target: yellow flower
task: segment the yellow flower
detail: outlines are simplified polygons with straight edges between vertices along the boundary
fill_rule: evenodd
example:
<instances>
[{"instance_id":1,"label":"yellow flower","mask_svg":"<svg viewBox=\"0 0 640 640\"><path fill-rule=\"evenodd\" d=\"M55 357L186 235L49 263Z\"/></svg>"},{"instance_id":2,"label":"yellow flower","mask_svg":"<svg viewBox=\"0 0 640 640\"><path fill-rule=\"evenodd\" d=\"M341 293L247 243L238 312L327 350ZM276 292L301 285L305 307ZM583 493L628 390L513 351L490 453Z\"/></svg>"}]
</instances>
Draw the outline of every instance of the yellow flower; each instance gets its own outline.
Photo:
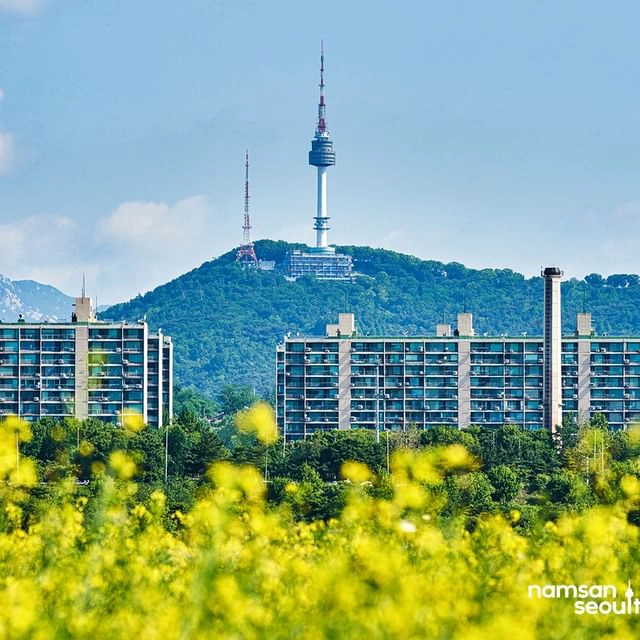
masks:
<instances>
[{"instance_id":1,"label":"yellow flower","mask_svg":"<svg viewBox=\"0 0 640 640\"><path fill-rule=\"evenodd\" d=\"M277 441L278 437L274 411L268 403L264 402L258 402L248 409L238 413L236 417L236 426L240 432L255 435L258 440L265 444L271 444Z\"/></svg>"},{"instance_id":2,"label":"yellow flower","mask_svg":"<svg viewBox=\"0 0 640 640\"><path fill-rule=\"evenodd\" d=\"M297 484L293 482L288 482L285 486L285 492L290 494L294 494L298 492L299 488Z\"/></svg>"},{"instance_id":3,"label":"yellow flower","mask_svg":"<svg viewBox=\"0 0 640 640\"><path fill-rule=\"evenodd\" d=\"M88 456L92 455L95 450L95 448L91 443L86 440L82 440L80 444L79 451L80 455L84 457L88 457Z\"/></svg>"},{"instance_id":4,"label":"yellow flower","mask_svg":"<svg viewBox=\"0 0 640 640\"><path fill-rule=\"evenodd\" d=\"M119 478L123 480L127 480L133 477L136 472L136 464L127 454L121 451L115 451L110 455L109 462L110 466L116 473Z\"/></svg>"},{"instance_id":5,"label":"yellow flower","mask_svg":"<svg viewBox=\"0 0 640 640\"><path fill-rule=\"evenodd\" d=\"M625 475L620 481L620 486L624 494L629 498L636 498L640 492L640 481L634 476Z\"/></svg>"},{"instance_id":6,"label":"yellow flower","mask_svg":"<svg viewBox=\"0 0 640 640\"><path fill-rule=\"evenodd\" d=\"M406 534L412 534L416 532L417 528L415 524L407 520L400 520L399 527L402 532Z\"/></svg>"},{"instance_id":7,"label":"yellow flower","mask_svg":"<svg viewBox=\"0 0 640 640\"><path fill-rule=\"evenodd\" d=\"M372 473L366 465L360 462L348 461L343 463L340 470L340 474L342 478L347 479L353 482L360 483L370 480Z\"/></svg>"},{"instance_id":8,"label":"yellow flower","mask_svg":"<svg viewBox=\"0 0 640 640\"><path fill-rule=\"evenodd\" d=\"M145 426L143 414L130 409L125 409L120 413L123 427L130 432L137 433L141 431Z\"/></svg>"},{"instance_id":9,"label":"yellow flower","mask_svg":"<svg viewBox=\"0 0 640 640\"><path fill-rule=\"evenodd\" d=\"M447 447L443 450L442 457L443 465L449 469L462 469L471 467L473 463L473 460L466 448L459 444L454 444Z\"/></svg>"},{"instance_id":10,"label":"yellow flower","mask_svg":"<svg viewBox=\"0 0 640 640\"><path fill-rule=\"evenodd\" d=\"M30 459L21 457L19 466L14 468L10 473L10 482L14 485L24 487L33 487L38 481L36 469L34 462Z\"/></svg>"},{"instance_id":11,"label":"yellow flower","mask_svg":"<svg viewBox=\"0 0 640 640\"><path fill-rule=\"evenodd\" d=\"M635 422L630 425L628 429L628 436L630 443L638 445L640 442L640 423Z\"/></svg>"},{"instance_id":12,"label":"yellow flower","mask_svg":"<svg viewBox=\"0 0 640 640\"><path fill-rule=\"evenodd\" d=\"M99 476L104 474L106 468L104 463L100 461L96 461L91 464L91 471L94 476Z\"/></svg>"},{"instance_id":13,"label":"yellow flower","mask_svg":"<svg viewBox=\"0 0 640 640\"><path fill-rule=\"evenodd\" d=\"M9 433L18 434L19 440L25 442L31 440L32 436L31 430L29 424L24 420L14 415L9 415L0 425L2 429Z\"/></svg>"}]
</instances>

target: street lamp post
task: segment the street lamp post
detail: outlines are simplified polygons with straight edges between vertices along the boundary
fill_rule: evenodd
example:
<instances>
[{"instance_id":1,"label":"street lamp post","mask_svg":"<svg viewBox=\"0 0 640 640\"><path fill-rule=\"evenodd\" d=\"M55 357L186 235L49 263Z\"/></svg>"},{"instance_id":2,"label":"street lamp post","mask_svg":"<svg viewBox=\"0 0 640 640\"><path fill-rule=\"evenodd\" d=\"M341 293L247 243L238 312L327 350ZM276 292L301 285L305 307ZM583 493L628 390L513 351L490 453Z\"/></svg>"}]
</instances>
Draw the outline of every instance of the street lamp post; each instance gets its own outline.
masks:
<instances>
[{"instance_id":1,"label":"street lamp post","mask_svg":"<svg viewBox=\"0 0 640 640\"><path fill-rule=\"evenodd\" d=\"M20 463L19 444L19 431L17 430L15 431L16 441L16 482L19 482Z\"/></svg>"},{"instance_id":2,"label":"street lamp post","mask_svg":"<svg viewBox=\"0 0 640 640\"><path fill-rule=\"evenodd\" d=\"M389 437L389 433L386 428L386 424L385 426L386 446L386 466L387 474L391 473L390 472L390 454Z\"/></svg>"},{"instance_id":3,"label":"street lamp post","mask_svg":"<svg viewBox=\"0 0 640 640\"><path fill-rule=\"evenodd\" d=\"M283 402L283 419L282 440L283 438L282 446L282 450L283 460L286 459L286 402L286 397L284 397ZM303 406L304 408L304 403Z\"/></svg>"},{"instance_id":4,"label":"street lamp post","mask_svg":"<svg viewBox=\"0 0 640 640\"><path fill-rule=\"evenodd\" d=\"M386 446L386 469L388 474L390 470L390 451L389 434L384 417L384 403L380 408L380 401L385 399L387 397L380 388L380 378L384 372L383 365L379 357L376 360L376 439L376 443L379 444L380 440L380 414L383 413L383 429L385 434Z\"/></svg>"},{"instance_id":5,"label":"street lamp post","mask_svg":"<svg viewBox=\"0 0 640 640\"><path fill-rule=\"evenodd\" d=\"M378 357L376 360L376 416L375 424L376 428L376 444L379 444L380 440L380 399L381 395L380 386L380 377L381 365L380 360Z\"/></svg>"},{"instance_id":6,"label":"street lamp post","mask_svg":"<svg viewBox=\"0 0 640 640\"><path fill-rule=\"evenodd\" d=\"M168 447L169 425L168 421L165 428L165 449L164 472L164 480L165 486L168 482Z\"/></svg>"},{"instance_id":7,"label":"street lamp post","mask_svg":"<svg viewBox=\"0 0 640 640\"><path fill-rule=\"evenodd\" d=\"M265 460L264 479L265 484L268 480L268 445L265 444Z\"/></svg>"}]
</instances>

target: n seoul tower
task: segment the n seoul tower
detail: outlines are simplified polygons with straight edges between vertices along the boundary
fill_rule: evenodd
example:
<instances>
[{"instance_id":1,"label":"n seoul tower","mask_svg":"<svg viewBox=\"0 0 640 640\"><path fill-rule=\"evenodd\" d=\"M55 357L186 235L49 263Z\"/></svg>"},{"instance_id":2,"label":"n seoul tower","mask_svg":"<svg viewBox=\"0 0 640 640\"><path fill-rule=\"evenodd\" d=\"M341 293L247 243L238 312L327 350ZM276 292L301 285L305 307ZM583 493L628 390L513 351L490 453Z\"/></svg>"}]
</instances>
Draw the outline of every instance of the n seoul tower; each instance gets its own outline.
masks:
<instances>
[{"instance_id":1,"label":"n seoul tower","mask_svg":"<svg viewBox=\"0 0 640 640\"><path fill-rule=\"evenodd\" d=\"M320 94L317 125L308 158L309 164L317 168L317 208L314 225L316 233L316 245L307 247L303 250L295 249L288 256L288 276L293 279L304 276L312 276L319 280L341 280L352 279L352 255L338 253L335 248L328 245L329 217L327 213L327 168L335 164L335 154L326 123L326 108L324 94L324 52L321 44L320 71Z\"/></svg>"},{"instance_id":2,"label":"n seoul tower","mask_svg":"<svg viewBox=\"0 0 640 640\"><path fill-rule=\"evenodd\" d=\"M327 168L335 164L335 154L332 141L328 132L326 122L326 108L324 94L324 56L323 45L321 42L320 73L320 95L318 107L318 119L315 134L312 140L309 155L309 164L317 168L317 209L314 226L316 233L316 246L313 251L319 253L332 253L336 250L328 245L329 217L327 213Z\"/></svg>"}]
</instances>

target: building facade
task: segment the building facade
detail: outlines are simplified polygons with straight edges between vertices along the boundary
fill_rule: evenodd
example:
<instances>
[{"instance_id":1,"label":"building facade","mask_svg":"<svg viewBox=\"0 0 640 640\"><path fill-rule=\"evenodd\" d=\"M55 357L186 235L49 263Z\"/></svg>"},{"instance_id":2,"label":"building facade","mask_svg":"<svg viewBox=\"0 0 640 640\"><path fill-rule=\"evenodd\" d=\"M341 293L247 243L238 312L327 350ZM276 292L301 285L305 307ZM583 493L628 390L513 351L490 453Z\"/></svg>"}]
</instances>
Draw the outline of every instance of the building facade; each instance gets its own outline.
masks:
<instances>
[{"instance_id":1,"label":"building facade","mask_svg":"<svg viewBox=\"0 0 640 640\"><path fill-rule=\"evenodd\" d=\"M340 254L333 251L321 251L315 252L312 248L306 251L294 250L288 255L288 274L293 279L304 276L313 276L318 279L327 280L342 280L352 278L352 257L347 254Z\"/></svg>"},{"instance_id":2,"label":"building facade","mask_svg":"<svg viewBox=\"0 0 640 640\"><path fill-rule=\"evenodd\" d=\"M149 426L160 427L171 419L173 411L173 346L170 338L160 332L149 332L146 322L130 323L113 323L98 321L93 312L90 299L83 296L76 299L71 323L0 323L0 415L17 415L30 422L44 417L62 418L71 417L82 419L94 417L109 423L120 424L122 415L129 412L141 415Z\"/></svg>"},{"instance_id":3,"label":"building facade","mask_svg":"<svg viewBox=\"0 0 640 640\"><path fill-rule=\"evenodd\" d=\"M278 426L287 439L300 439L319 431L360 428L378 431L403 429L412 424L421 429L442 425L456 426L517 424L529 429L544 428L545 421L545 337L482 337L474 335L471 313L458 314L458 325L454 331L447 325L439 325L433 337L365 337L356 335L353 314L341 314L338 325L328 325L325 337L287 337L277 349L276 396ZM593 336L590 313L578 314L575 334L560 337L558 358L559 368L558 384L548 381L547 386L558 394L561 411L550 424L555 428L560 417L588 418L597 412L602 413L612 429L624 429L631 422L640 421L640 337ZM555 361L557 344L552 350Z\"/></svg>"}]
</instances>

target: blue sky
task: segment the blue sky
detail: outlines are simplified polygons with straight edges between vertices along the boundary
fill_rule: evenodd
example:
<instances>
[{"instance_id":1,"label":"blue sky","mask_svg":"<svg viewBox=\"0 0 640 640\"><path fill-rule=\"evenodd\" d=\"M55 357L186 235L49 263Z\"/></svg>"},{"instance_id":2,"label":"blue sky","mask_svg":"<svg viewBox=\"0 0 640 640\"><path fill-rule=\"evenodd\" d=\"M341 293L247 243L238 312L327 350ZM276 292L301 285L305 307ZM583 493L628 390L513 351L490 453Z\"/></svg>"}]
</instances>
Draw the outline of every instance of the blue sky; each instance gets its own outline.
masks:
<instances>
[{"instance_id":1,"label":"blue sky","mask_svg":"<svg viewBox=\"0 0 640 640\"><path fill-rule=\"evenodd\" d=\"M241 241L244 149L251 154L251 208L254 237L314 242L315 172L306 162L316 117L319 41L325 40L328 120L338 160L329 173L330 241L339 244L365 244L475 267L509 267L532 276L541 265L558 264L569 277L639 271L640 245L640 48L637 37L640 9L636 3L573 1L346 2L159 0L0 0L0 272L12 278L34 278L75 294L86 271L90 294L111 303L150 289L230 249Z\"/></svg>"}]
</instances>

